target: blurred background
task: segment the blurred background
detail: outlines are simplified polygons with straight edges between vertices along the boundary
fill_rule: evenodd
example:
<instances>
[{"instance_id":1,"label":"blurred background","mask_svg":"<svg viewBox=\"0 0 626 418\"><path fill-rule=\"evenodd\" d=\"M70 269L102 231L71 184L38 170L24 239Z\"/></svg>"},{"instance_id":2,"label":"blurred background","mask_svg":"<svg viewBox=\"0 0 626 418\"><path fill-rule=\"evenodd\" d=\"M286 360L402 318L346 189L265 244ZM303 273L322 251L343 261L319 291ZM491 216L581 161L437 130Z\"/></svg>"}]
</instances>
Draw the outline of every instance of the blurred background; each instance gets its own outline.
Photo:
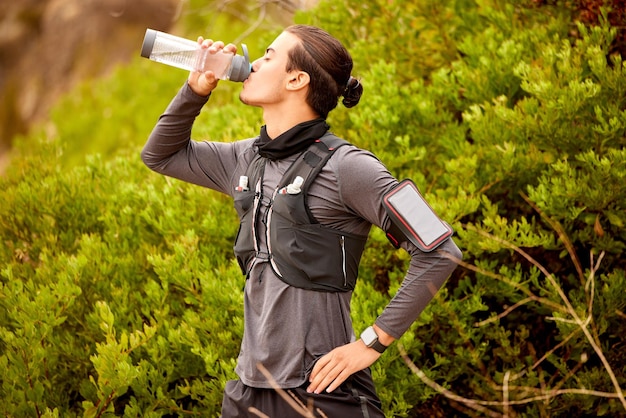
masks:
<instances>
[{"instance_id":1,"label":"blurred background","mask_svg":"<svg viewBox=\"0 0 626 418\"><path fill-rule=\"evenodd\" d=\"M295 12L312 6L316 0L256 0L252 1L238 0L200 1L182 0L0 0L0 173L7 164L9 151L15 136L27 133L30 127L44 120L54 102L79 82L107 74L118 65L126 63L139 52L145 28L170 31L186 16L191 16L185 26L192 40L200 35L207 36L221 23L239 29L241 37L256 29L283 26L290 23Z\"/></svg>"},{"instance_id":2,"label":"blurred background","mask_svg":"<svg viewBox=\"0 0 626 418\"><path fill-rule=\"evenodd\" d=\"M397 178L412 178L438 214L455 228L455 240L464 252L464 261L401 340L372 366L372 371L387 417L626 417L626 227L626 0L44 0L0 0L0 155L3 161L0 185L0 417L133 417L218 416L224 383L233 376L241 339L244 278L231 251L239 225L231 200L222 194L152 173L140 160L140 151L159 116L187 78L187 72L139 57L145 30L151 28L192 39L202 36L248 46L254 60L285 26L295 22L320 26L347 45L354 61L353 75L361 80L365 92L357 108L336 107L327 120L334 131L357 146L373 151ZM364 254L351 308L355 331L370 325L400 287L409 261L405 252L392 248L381 229L373 228ZM229 141L256 136L263 117L259 109L239 103L240 83L222 82L194 123L192 139Z\"/></svg>"}]
</instances>

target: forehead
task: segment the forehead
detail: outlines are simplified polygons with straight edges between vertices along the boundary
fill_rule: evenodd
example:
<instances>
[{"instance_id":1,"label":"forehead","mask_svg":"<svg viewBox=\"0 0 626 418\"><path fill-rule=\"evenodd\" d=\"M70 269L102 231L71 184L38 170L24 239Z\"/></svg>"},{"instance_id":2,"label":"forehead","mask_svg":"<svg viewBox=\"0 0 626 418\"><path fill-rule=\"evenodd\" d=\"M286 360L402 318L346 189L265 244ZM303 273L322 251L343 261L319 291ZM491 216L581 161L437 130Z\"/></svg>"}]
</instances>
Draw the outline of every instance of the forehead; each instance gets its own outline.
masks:
<instances>
[{"instance_id":1,"label":"forehead","mask_svg":"<svg viewBox=\"0 0 626 418\"><path fill-rule=\"evenodd\" d=\"M272 51L277 54L282 55L286 55L295 45L300 43L300 39L295 35L288 32L282 32L270 45L267 49L268 52Z\"/></svg>"}]
</instances>

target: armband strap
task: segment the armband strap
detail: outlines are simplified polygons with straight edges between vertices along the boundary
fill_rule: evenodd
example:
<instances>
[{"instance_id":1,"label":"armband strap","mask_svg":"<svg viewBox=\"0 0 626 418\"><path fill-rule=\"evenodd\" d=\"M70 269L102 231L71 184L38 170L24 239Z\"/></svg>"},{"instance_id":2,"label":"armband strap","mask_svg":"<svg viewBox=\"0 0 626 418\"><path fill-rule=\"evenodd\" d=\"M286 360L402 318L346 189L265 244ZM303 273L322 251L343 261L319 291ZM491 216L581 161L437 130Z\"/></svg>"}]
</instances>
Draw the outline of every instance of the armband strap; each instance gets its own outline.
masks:
<instances>
[{"instance_id":1,"label":"armband strap","mask_svg":"<svg viewBox=\"0 0 626 418\"><path fill-rule=\"evenodd\" d=\"M395 187L383 196L383 204L391 221L391 225L386 229L387 236L394 247L398 248L401 242L408 240L414 244L422 251L430 253L453 234L452 228L438 217L419 192L416 186L409 178L401 182Z\"/></svg>"}]
</instances>

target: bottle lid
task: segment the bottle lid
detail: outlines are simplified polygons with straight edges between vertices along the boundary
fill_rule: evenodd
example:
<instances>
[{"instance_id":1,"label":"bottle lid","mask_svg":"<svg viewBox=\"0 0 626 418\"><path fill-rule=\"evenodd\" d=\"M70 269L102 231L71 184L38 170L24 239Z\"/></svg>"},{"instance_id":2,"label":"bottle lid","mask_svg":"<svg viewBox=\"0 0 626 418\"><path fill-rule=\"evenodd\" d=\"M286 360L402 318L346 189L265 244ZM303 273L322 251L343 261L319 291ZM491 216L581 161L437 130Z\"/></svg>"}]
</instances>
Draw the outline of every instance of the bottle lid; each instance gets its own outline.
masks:
<instances>
[{"instance_id":1,"label":"bottle lid","mask_svg":"<svg viewBox=\"0 0 626 418\"><path fill-rule=\"evenodd\" d=\"M149 58L152 52L157 35L157 31L151 29L147 29L144 38L141 51L141 56L145 58Z\"/></svg>"},{"instance_id":2,"label":"bottle lid","mask_svg":"<svg viewBox=\"0 0 626 418\"><path fill-rule=\"evenodd\" d=\"M241 82L245 81L248 77L251 71L251 66L247 47L245 44L241 44L242 48L243 56L239 55L235 55L231 64L231 68L229 76L229 81Z\"/></svg>"},{"instance_id":3,"label":"bottle lid","mask_svg":"<svg viewBox=\"0 0 626 418\"><path fill-rule=\"evenodd\" d=\"M301 192L301 188L303 184L304 180L301 176L296 176L296 177L293 182L286 187L286 192L289 194L298 194Z\"/></svg>"}]
</instances>

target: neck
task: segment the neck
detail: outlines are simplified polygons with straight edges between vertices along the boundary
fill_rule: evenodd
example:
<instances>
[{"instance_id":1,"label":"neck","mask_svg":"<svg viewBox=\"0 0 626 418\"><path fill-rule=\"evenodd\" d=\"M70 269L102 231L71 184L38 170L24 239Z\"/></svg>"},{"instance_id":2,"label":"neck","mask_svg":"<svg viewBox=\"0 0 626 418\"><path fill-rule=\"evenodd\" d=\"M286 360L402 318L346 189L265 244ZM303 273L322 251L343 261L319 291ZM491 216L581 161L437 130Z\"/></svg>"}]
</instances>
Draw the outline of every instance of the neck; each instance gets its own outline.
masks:
<instances>
[{"instance_id":1,"label":"neck","mask_svg":"<svg viewBox=\"0 0 626 418\"><path fill-rule=\"evenodd\" d=\"M269 137L273 139L295 126L301 123L309 121L320 117L308 107L304 111L301 109L297 110L299 111L279 109L269 109L265 108L263 112L263 117L266 127L266 131Z\"/></svg>"}]
</instances>

